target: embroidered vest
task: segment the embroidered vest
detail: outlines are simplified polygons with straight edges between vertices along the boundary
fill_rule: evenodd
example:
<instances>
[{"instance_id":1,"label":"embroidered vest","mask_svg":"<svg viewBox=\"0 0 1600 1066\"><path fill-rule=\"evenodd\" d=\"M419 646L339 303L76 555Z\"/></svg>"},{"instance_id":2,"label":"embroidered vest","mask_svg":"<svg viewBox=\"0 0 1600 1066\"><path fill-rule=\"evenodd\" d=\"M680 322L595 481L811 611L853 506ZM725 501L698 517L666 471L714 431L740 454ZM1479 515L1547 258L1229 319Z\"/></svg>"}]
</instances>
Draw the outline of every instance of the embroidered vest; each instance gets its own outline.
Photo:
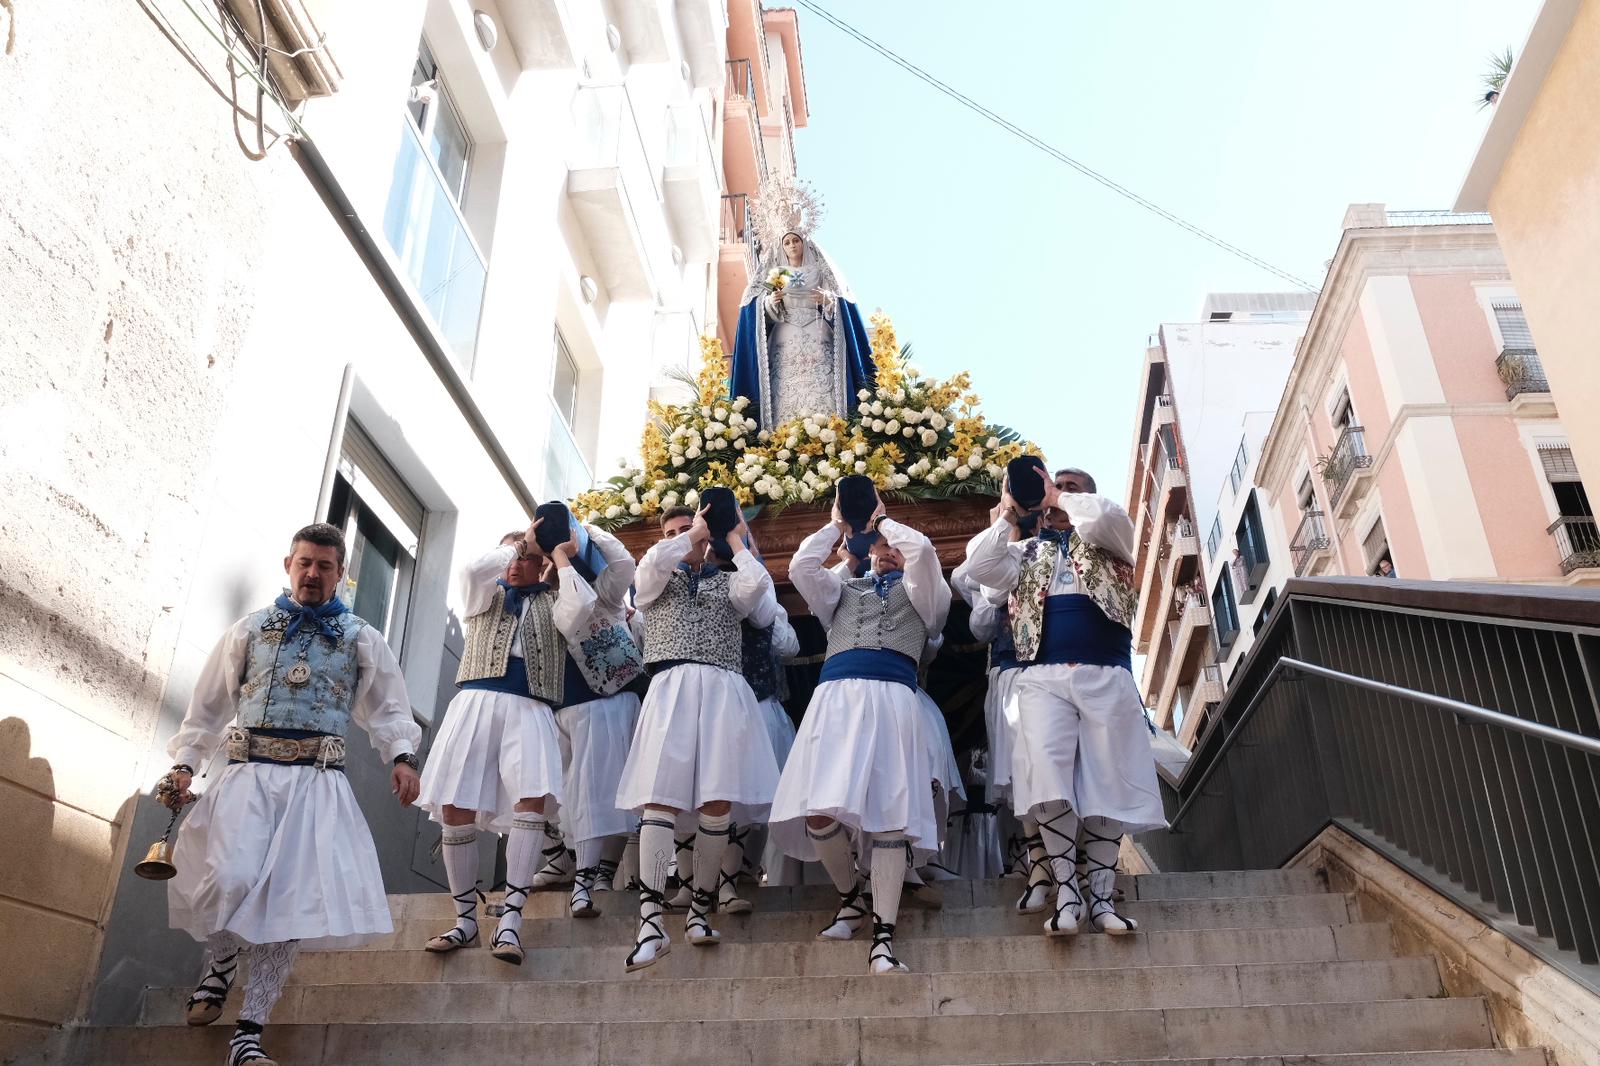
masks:
<instances>
[{"instance_id":1,"label":"embroidered vest","mask_svg":"<svg viewBox=\"0 0 1600 1066\"><path fill-rule=\"evenodd\" d=\"M651 665L688 661L719 667L742 675L743 667L741 623L729 598L730 574L722 571L699 578L696 591L690 591L691 574L687 571L675 570L662 594L645 609L645 661Z\"/></svg>"},{"instance_id":2,"label":"embroidered vest","mask_svg":"<svg viewBox=\"0 0 1600 1066\"><path fill-rule=\"evenodd\" d=\"M920 660L928 639L928 628L911 601L902 581L895 584L886 598L878 596L872 577L868 576L845 582L828 634L827 657L857 648L891 650L909 657L914 663Z\"/></svg>"},{"instance_id":3,"label":"embroidered vest","mask_svg":"<svg viewBox=\"0 0 1600 1066\"><path fill-rule=\"evenodd\" d=\"M241 727L302 730L342 736L346 733L359 679L356 637L368 623L350 612L337 616L332 623L342 632L337 641L319 634L312 625L304 624L291 641L284 636L291 617L275 606L252 613L240 689L238 722ZM310 674L303 683L293 684L302 655Z\"/></svg>"},{"instance_id":4,"label":"embroidered vest","mask_svg":"<svg viewBox=\"0 0 1600 1066\"><path fill-rule=\"evenodd\" d=\"M599 696L609 696L621 691L644 672L643 657L625 623L619 617L602 617L603 612L597 609L586 636L576 644L570 645L569 652L588 686Z\"/></svg>"},{"instance_id":5,"label":"embroidered vest","mask_svg":"<svg viewBox=\"0 0 1600 1066\"><path fill-rule=\"evenodd\" d=\"M521 624L521 648L526 669L529 696L553 706L562 702L566 643L556 628L553 617L554 595L546 593L527 597L520 619L504 611L505 589L498 587L488 609L467 619L465 646L456 678L456 684L504 676L508 668L513 637Z\"/></svg>"},{"instance_id":6,"label":"embroidered vest","mask_svg":"<svg viewBox=\"0 0 1600 1066\"><path fill-rule=\"evenodd\" d=\"M779 676L780 670L773 652L773 626L759 628L744 622L742 626L742 671L758 702L777 696L779 689Z\"/></svg>"},{"instance_id":7,"label":"embroidered vest","mask_svg":"<svg viewBox=\"0 0 1600 1066\"><path fill-rule=\"evenodd\" d=\"M1059 553L1058 545L1035 537L1025 542L1018 583L1008 604L1016 660L1022 663L1032 662L1037 656L1043 633L1044 605L1052 582ZM1133 567L1105 549L1088 544L1073 531L1069 539L1068 555L1080 588L1110 620L1125 628L1130 628L1137 609L1138 597L1133 578Z\"/></svg>"},{"instance_id":8,"label":"embroidered vest","mask_svg":"<svg viewBox=\"0 0 1600 1066\"><path fill-rule=\"evenodd\" d=\"M998 612L998 627L988 649L988 665L990 669L1007 669L1017 666L1016 654L1009 609L1001 607Z\"/></svg>"}]
</instances>

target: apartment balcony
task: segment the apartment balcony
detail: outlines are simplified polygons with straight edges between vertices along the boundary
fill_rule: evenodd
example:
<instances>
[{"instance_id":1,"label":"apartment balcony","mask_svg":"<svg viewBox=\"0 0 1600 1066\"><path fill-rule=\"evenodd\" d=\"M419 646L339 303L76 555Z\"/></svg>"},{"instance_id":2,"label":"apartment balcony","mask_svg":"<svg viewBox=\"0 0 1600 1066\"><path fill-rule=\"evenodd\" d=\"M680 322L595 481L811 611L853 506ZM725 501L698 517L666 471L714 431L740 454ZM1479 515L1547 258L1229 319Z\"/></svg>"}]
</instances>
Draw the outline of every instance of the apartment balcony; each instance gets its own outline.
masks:
<instances>
[{"instance_id":1,"label":"apartment balcony","mask_svg":"<svg viewBox=\"0 0 1600 1066\"><path fill-rule=\"evenodd\" d=\"M1225 695L1225 687L1220 664L1213 663L1203 666L1201 676L1195 686L1191 700L1196 713L1207 705L1220 703Z\"/></svg>"},{"instance_id":2,"label":"apartment balcony","mask_svg":"<svg viewBox=\"0 0 1600 1066\"><path fill-rule=\"evenodd\" d=\"M1514 400L1522 394L1549 394L1550 387L1536 350L1532 348L1508 348L1502 350L1496 361L1496 370L1506 389L1507 400Z\"/></svg>"},{"instance_id":3,"label":"apartment balcony","mask_svg":"<svg viewBox=\"0 0 1600 1066\"><path fill-rule=\"evenodd\" d=\"M650 248L641 231L640 210L654 207L655 195L653 188L636 188L650 173L635 115L625 88L618 86L580 88L574 100L575 142L569 165L567 191L600 272L602 282L614 299L643 299L653 296Z\"/></svg>"},{"instance_id":4,"label":"apartment balcony","mask_svg":"<svg viewBox=\"0 0 1600 1066\"><path fill-rule=\"evenodd\" d=\"M462 371L470 374L473 363L486 275L486 260L476 244L460 210L408 116L401 120L402 130L384 216L384 235L398 262Z\"/></svg>"},{"instance_id":5,"label":"apartment balcony","mask_svg":"<svg viewBox=\"0 0 1600 1066\"><path fill-rule=\"evenodd\" d=\"M1330 501L1339 515L1345 517L1361 494L1357 489L1359 484L1368 478L1373 461L1365 446L1363 427L1351 425L1345 428L1323 467L1322 473Z\"/></svg>"},{"instance_id":6,"label":"apartment balcony","mask_svg":"<svg viewBox=\"0 0 1600 1066\"><path fill-rule=\"evenodd\" d=\"M1152 433L1159 427L1165 425L1171 425L1176 421L1174 400L1170 394L1163 393L1157 395L1152 420Z\"/></svg>"},{"instance_id":7,"label":"apartment balcony","mask_svg":"<svg viewBox=\"0 0 1600 1066\"><path fill-rule=\"evenodd\" d=\"M637 63L663 62L670 58L669 37L672 30L666 9L669 0L611 0L611 8L622 36L623 47L630 62Z\"/></svg>"},{"instance_id":8,"label":"apartment balcony","mask_svg":"<svg viewBox=\"0 0 1600 1066\"><path fill-rule=\"evenodd\" d=\"M1546 531L1554 538L1560 558L1561 573L1569 576L1580 570L1600 568L1600 528L1593 517L1565 516L1558 518Z\"/></svg>"},{"instance_id":9,"label":"apartment balcony","mask_svg":"<svg viewBox=\"0 0 1600 1066\"><path fill-rule=\"evenodd\" d=\"M1138 614L1134 629L1138 649L1144 651L1153 637L1156 620L1170 617L1173 599L1192 582L1199 569L1199 542L1192 525L1186 517L1167 524L1164 529L1164 538L1155 552L1156 559L1145 568L1141 589Z\"/></svg>"},{"instance_id":10,"label":"apartment balcony","mask_svg":"<svg viewBox=\"0 0 1600 1066\"><path fill-rule=\"evenodd\" d=\"M1165 583L1175 588L1188 585L1197 574L1199 555L1199 541L1193 525L1185 516L1168 526L1167 531L1170 546L1164 569Z\"/></svg>"},{"instance_id":11,"label":"apartment balcony","mask_svg":"<svg viewBox=\"0 0 1600 1066\"><path fill-rule=\"evenodd\" d=\"M679 34L685 61L689 66L692 85L696 88L713 88L722 77L726 58L727 18L724 0L676 0L676 12Z\"/></svg>"},{"instance_id":12,"label":"apartment balcony","mask_svg":"<svg viewBox=\"0 0 1600 1066\"><path fill-rule=\"evenodd\" d=\"M1306 511L1290 542L1290 551L1296 577L1306 576L1315 562L1330 555L1332 543L1327 531L1323 513L1319 509Z\"/></svg>"},{"instance_id":13,"label":"apartment balcony","mask_svg":"<svg viewBox=\"0 0 1600 1066\"><path fill-rule=\"evenodd\" d=\"M1168 456L1164 462L1157 462L1159 476L1156 493L1157 504L1156 517L1164 520L1175 519L1182 514L1187 504L1188 481L1186 472L1176 457Z\"/></svg>"},{"instance_id":14,"label":"apartment balcony","mask_svg":"<svg viewBox=\"0 0 1600 1066\"><path fill-rule=\"evenodd\" d=\"M522 69L561 69L575 66L572 43L579 36L568 6L568 0L515 0L499 6L499 19Z\"/></svg>"},{"instance_id":15,"label":"apartment balcony","mask_svg":"<svg viewBox=\"0 0 1600 1066\"><path fill-rule=\"evenodd\" d=\"M687 261L705 263L717 257L721 187L720 169L699 107L691 102L668 106L668 132L663 184L667 212L676 243Z\"/></svg>"},{"instance_id":16,"label":"apartment balcony","mask_svg":"<svg viewBox=\"0 0 1600 1066\"><path fill-rule=\"evenodd\" d=\"M728 191L755 194L763 187L768 171L766 152L760 126L759 107L753 65L749 59L730 59L725 64L724 142L723 159Z\"/></svg>"},{"instance_id":17,"label":"apartment balcony","mask_svg":"<svg viewBox=\"0 0 1600 1066\"><path fill-rule=\"evenodd\" d=\"M1155 706L1158 721L1170 718L1172 701L1180 684L1192 679L1198 674L1209 649L1209 632L1212 622L1210 609L1198 596L1191 593L1179 600L1181 614L1179 619L1171 624L1172 640L1172 651L1160 680L1159 693Z\"/></svg>"},{"instance_id":18,"label":"apartment balcony","mask_svg":"<svg viewBox=\"0 0 1600 1066\"><path fill-rule=\"evenodd\" d=\"M1257 554L1251 545L1241 542L1238 555L1229 560L1228 566L1232 579L1237 602L1242 605L1252 603L1259 593L1269 567L1269 560Z\"/></svg>"}]
</instances>

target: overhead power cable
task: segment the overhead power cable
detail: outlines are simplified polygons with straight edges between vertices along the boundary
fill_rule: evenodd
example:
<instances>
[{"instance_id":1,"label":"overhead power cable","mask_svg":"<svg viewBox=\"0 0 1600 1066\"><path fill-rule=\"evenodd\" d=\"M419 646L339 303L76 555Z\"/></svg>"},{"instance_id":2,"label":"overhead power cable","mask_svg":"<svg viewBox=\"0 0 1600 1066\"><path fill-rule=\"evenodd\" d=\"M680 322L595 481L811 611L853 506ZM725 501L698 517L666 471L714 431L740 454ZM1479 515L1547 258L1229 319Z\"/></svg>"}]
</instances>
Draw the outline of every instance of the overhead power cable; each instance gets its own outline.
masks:
<instances>
[{"instance_id":1,"label":"overhead power cable","mask_svg":"<svg viewBox=\"0 0 1600 1066\"><path fill-rule=\"evenodd\" d=\"M1029 132L961 92L833 14L812 0L795 0L798 4L873 51L983 118L1113 192L1187 232L1248 263L1310 292L1318 292L1318 287L1214 234L1146 198Z\"/></svg>"}]
</instances>

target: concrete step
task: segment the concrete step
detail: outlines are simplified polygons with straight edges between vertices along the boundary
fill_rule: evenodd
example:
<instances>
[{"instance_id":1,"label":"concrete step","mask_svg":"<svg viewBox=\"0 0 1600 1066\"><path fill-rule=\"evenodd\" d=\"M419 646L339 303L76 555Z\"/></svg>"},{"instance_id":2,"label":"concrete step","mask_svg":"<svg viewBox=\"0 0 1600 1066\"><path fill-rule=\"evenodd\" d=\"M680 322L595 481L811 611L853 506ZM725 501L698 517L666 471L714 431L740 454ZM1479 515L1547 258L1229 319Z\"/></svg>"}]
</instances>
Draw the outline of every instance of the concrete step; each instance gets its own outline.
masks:
<instances>
[{"instance_id":1,"label":"concrete step","mask_svg":"<svg viewBox=\"0 0 1600 1066\"><path fill-rule=\"evenodd\" d=\"M289 987L274 1013L274 1023L329 1024L403 1019L406 1024L454 1022L509 1022L538 1018L578 1018L623 1021L979 1015L1118 1009L1145 1009L1418 999L1443 995L1435 963L1430 957L1379 960L1221 966L1138 967L1068 971L1057 974L1021 971L914 974L884 978L870 975L657 981L617 980L563 983L298 985ZM182 1025L188 988L151 990L144 1001L143 1025ZM224 1021L232 1022L239 998L236 993Z\"/></svg>"},{"instance_id":2,"label":"concrete step","mask_svg":"<svg viewBox=\"0 0 1600 1066\"><path fill-rule=\"evenodd\" d=\"M1130 901L1118 905L1118 910L1149 930L1232 928L1288 928L1349 923L1353 902L1344 894L1305 894L1281 896L1217 899ZM1046 915L1017 915L1009 905L932 911L902 907L897 925L897 938L1015 936L1042 933ZM579 921L568 917L524 918L520 935L524 948L601 945L631 942L637 930L636 899L614 895L600 903L603 917ZM797 942L810 940L833 919L836 894L827 909L758 911L746 915L718 914L712 921L726 942ZM451 927L453 911L430 918L403 918L393 933L366 946L367 950L420 949L427 939ZM683 928L684 912L668 916L668 932L674 935ZM492 937L492 923L480 917L483 938Z\"/></svg>"},{"instance_id":3,"label":"concrete step","mask_svg":"<svg viewBox=\"0 0 1600 1066\"><path fill-rule=\"evenodd\" d=\"M1133 875L1119 875L1118 884L1128 900L1224 899L1241 897L1302 895L1324 893L1328 890L1313 870L1282 870ZM956 880L936 882L947 911L967 907L1010 906L1024 887L1020 877L979 881ZM837 894L830 886L761 887L743 884L740 892L755 903L758 911L825 910L836 904ZM453 905L447 893L396 894L388 897L394 920L454 918ZM553 918L567 915L567 891L533 892L523 912L527 918ZM602 909L623 907L631 912L636 898L626 893L599 893L595 896Z\"/></svg>"},{"instance_id":4,"label":"concrete step","mask_svg":"<svg viewBox=\"0 0 1600 1066\"><path fill-rule=\"evenodd\" d=\"M1291 928L1149 930L1117 938L1092 932L1055 940L1039 934L1009 937L907 937L896 941L896 954L917 973L952 973L1327 961L1394 958L1391 929L1384 923L1341 923ZM492 958L484 947L464 949L447 956L412 950L304 952L297 961L290 983L319 984L613 980L622 975L624 959L632 943L631 934L611 944L530 949L523 965L516 968ZM694 948L683 942L678 927L668 927L674 942L670 956L635 979L721 978L856 975L864 972L868 943L864 937L845 943L820 943L813 940L783 943L726 942L712 948Z\"/></svg>"},{"instance_id":5,"label":"concrete step","mask_svg":"<svg viewBox=\"0 0 1600 1066\"><path fill-rule=\"evenodd\" d=\"M1224 1057L1200 1059L1113 1060L1120 1066L1549 1066L1548 1057L1543 1049L1526 1048L1520 1049L1484 1048L1435 1051L1415 1051L1297 1056L1270 1056ZM1062 1060L1030 1062L1008 1066L1090 1066L1082 1060ZM998 1066L998 1064L977 1064L977 1066Z\"/></svg>"},{"instance_id":6,"label":"concrete step","mask_svg":"<svg viewBox=\"0 0 1600 1066\"><path fill-rule=\"evenodd\" d=\"M1039 1062L1052 1049L1070 1050L1070 1060L1187 1059L1238 1056L1291 1056L1489 1048L1494 1044L1484 1003L1475 999L1417 999L1392 1001L1013 1014L979 1024L970 1016L775 1019L732 1021L566 1023L547 1022L407 1025L391 1017L378 1024L273 1025L267 1050L295 1065L381 1063L387 1066L521 1066L532 1057L571 1066L592 1063L704 1064L730 1062L856 1063L860 1066L927 1066L931 1064ZM196 1031L174 1026L78 1029L41 1062L107 1064L161 1063L165 1066L211 1066L222 1060L228 1027ZM532 1017L549 1017L541 1008Z\"/></svg>"}]
</instances>

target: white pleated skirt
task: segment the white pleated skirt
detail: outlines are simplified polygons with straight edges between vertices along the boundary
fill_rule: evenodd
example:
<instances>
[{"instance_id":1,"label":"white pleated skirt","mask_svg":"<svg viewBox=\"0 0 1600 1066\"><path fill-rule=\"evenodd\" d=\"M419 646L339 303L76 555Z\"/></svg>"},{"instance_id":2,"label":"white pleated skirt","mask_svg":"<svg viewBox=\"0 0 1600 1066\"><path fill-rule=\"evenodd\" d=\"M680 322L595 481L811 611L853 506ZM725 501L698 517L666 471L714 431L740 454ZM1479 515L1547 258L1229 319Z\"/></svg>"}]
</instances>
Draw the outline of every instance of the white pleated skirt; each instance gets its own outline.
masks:
<instances>
[{"instance_id":1,"label":"white pleated skirt","mask_svg":"<svg viewBox=\"0 0 1600 1066\"><path fill-rule=\"evenodd\" d=\"M759 702L776 761L780 771L785 764L794 744L796 735L796 727L782 704L773 697Z\"/></svg>"},{"instance_id":2,"label":"white pleated skirt","mask_svg":"<svg viewBox=\"0 0 1600 1066\"><path fill-rule=\"evenodd\" d=\"M760 708L744 676L722 668L696 663L676 665L653 677L643 704L616 796L616 807L637 814L648 804L688 811L711 802L732 802L734 821L743 825L765 821L778 779L778 768Z\"/></svg>"},{"instance_id":3,"label":"white pleated skirt","mask_svg":"<svg viewBox=\"0 0 1600 1066\"><path fill-rule=\"evenodd\" d=\"M876 680L846 679L826 682L816 687L779 782L770 821L771 838L783 852L805 862L818 858L805 829L806 816L823 815L847 825L854 834L905 831L916 853L937 852L940 828L931 785L941 769L934 766L924 707L916 691L902 684Z\"/></svg>"},{"instance_id":4,"label":"white pleated skirt","mask_svg":"<svg viewBox=\"0 0 1600 1066\"><path fill-rule=\"evenodd\" d=\"M1014 753L1015 749L1015 708L1011 705L1017 669L991 669L984 707L988 750L986 793L989 802L998 805L1009 803L1012 794Z\"/></svg>"},{"instance_id":5,"label":"white pleated skirt","mask_svg":"<svg viewBox=\"0 0 1600 1066\"><path fill-rule=\"evenodd\" d=\"M617 793L640 712L640 699L633 692L624 692L593 701L564 708L556 713L565 770L562 825L575 842L631 833L636 826L637 816L616 806Z\"/></svg>"},{"instance_id":6,"label":"white pleated skirt","mask_svg":"<svg viewBox=\"0 0 1600 1066\"><path fill-rule=\"evenodd\" d=\"M921 728L924 741L928 747L930 764L933 770L933 779L947 796L965 796L965 787L962 779L959 765L942 711L929 694L919 688L917 694L922 713Z\"/></svg>"},{"instance_id":7,"label":"white pleated skirt","mask_svg":"<svg viewBox=\"0 0 1600 1066\"><path fill-rule=\"evenodd\" d=\"M557 815L564 797L560 736L550 706L531 698L481 689L462 689L452 698L422 774L418 805L438 823L445 804L477 812L476 825L482 831L509 834L517 801L544 797L546 817Z\"/></svg>"},{"instance_id":8,"label":"white pleated skirt","mask_svg":"<svg viewBox=\"0 0 1600 1066\"><path fill-rule=\"evenodd\" d=\"M173 862L179 872L168 883L169 924L200 940L223 929L254 945L297 939L307 949L338 949L358 946L393 929L375 848L367 824L343 772L268 763L229 763L182 820L174 846Z\"/></svg>"},{"instance_id":9,"label":"white pleated skirt","mask_svg":"<svg viewBox=\"0 0 1600 1066\"><path fill-rule=\"evenodd\" d=\"M1084 817L1100 816L1119 822L1127 834L1166 826L1142 701L1129 671L1118 667L1054 664L1018 669L1014 692L1017 715L1017 757L1013 759L1014 800L1025 799L1031 812L1042 803L1065 800Z\"/></svg>"}]
</instances>

